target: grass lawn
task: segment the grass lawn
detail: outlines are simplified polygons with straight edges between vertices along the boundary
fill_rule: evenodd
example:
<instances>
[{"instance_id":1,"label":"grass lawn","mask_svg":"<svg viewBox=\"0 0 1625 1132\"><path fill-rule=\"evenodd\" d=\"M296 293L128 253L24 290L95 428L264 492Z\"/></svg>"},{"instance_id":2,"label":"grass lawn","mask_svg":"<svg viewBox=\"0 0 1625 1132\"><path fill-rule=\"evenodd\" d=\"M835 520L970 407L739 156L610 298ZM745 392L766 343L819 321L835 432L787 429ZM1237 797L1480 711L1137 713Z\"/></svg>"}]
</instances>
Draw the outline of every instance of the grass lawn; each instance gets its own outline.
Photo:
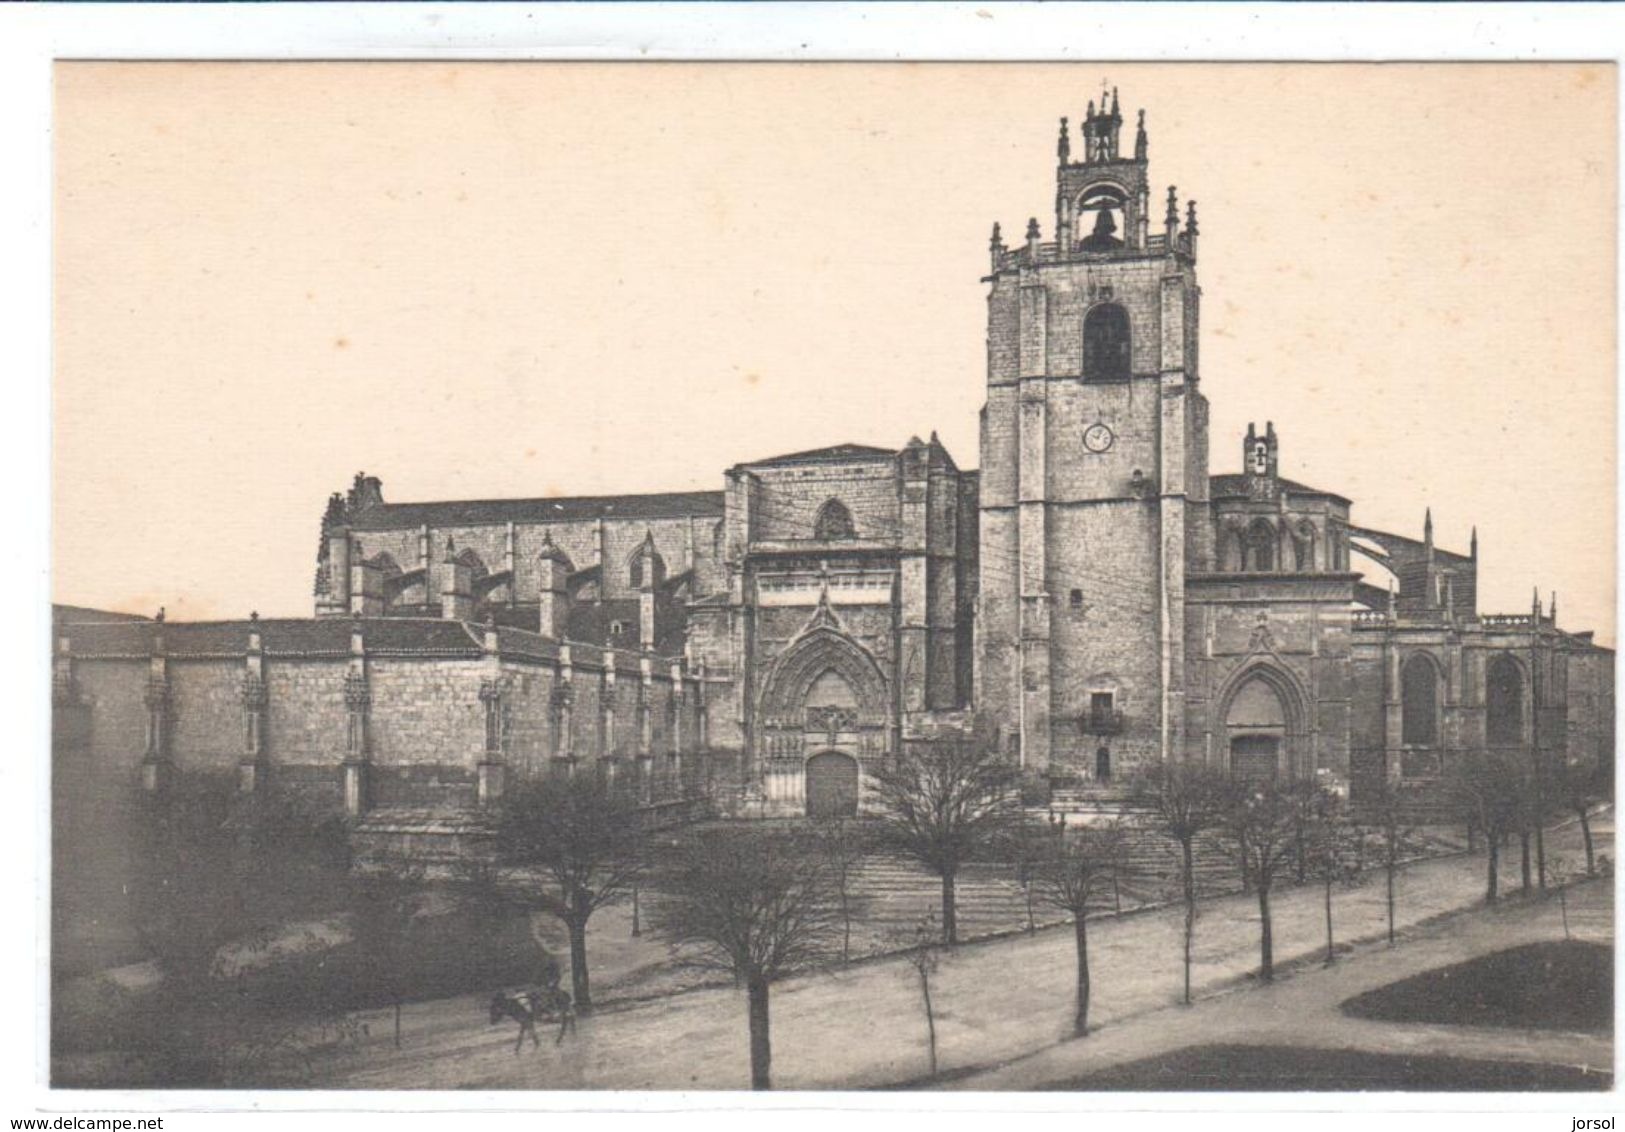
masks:
<instances>
[{"instance_id":1,"label":"grass lawn","mask_svg":"<svg viewBox=\"0 0 1625 1132\"><path fill-rule=\"evenodd\" d=\"M1048 1090L1083 1091L1463 1091L1552 1091L1609 1090L1613 1084L1611 1073L1560 1066L1279 1046L1205 1045L1188 1047L1046 1086Z\"/></svg>"},{"instance_id":2,"label":"grass lawn","mask_svg":"<svg viewBox=\"0 0 1625 1132\"><path fill-rule=\"evenodd\" d=\"M1476 959L1422 973L1354 997L1341 1004L1341 1009L1350 1016L1385 1021L1609 1033L1613 1016L1613 953L1608 946L1571 939L1530 944L1495 952Z\"/></svg>"}]
</instances>

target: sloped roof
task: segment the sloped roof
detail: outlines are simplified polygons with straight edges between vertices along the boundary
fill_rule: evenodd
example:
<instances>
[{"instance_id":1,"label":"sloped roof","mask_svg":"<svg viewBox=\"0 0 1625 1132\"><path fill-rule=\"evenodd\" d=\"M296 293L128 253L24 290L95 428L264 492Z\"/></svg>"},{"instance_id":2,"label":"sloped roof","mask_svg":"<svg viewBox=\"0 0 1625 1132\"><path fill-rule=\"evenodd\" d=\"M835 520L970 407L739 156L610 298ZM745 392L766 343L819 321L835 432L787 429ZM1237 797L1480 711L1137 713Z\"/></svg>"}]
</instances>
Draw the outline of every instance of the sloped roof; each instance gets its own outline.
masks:
<instances>
[{"instance_id":1,"label":"sloped roof","mask_svg":"<svg viewBox=\"0 0 1625 1132\"><path fill-rule=\"evenodd\" d=\"M147 615L120 612L95 608L57 603L52 603L53 618L60 624L100 623L105 622L136 622L150 620Z\"/></svg>"},{"instance_id":2,"label":"sloped roof","mask_svg":"<svg viewBox=\"0 0 1625 1132\"><path fill-rule=\"evenodd\" d=\"M822 448L780 455L746 462L747 466L816 463L829 463L878 458L888 458L896 456L898 450L851 443L843 443Z\"/></svg>"},{"instance_id":3,"label":"sloped roof","mask_svg":"<svg viewBox=\"0 0 1625 1132\"><path fill-rule=\"evenodd\" d=\"M352 515L350 525L356 531L414 528L426 525L435 528L504 523L510 521L527 523L605 518L646 519L698 517L717 518L724 514L724 492L695 491L630 495L419 502L375 504Z\"/></svg>"},{"instance_id":4,"label":"sloped roof","mask_svg":"<svg viewBox=\"0 0 1625 1132\"><path fill-rule=\"evenodd\" d=\"M327 619L269 619L222 622L140 622L77 624L66 628L72 655L83 658L113 658L151 655L156 635L162 634L165 654L172 657L241 656L247 652L250 633L258 631L265 656L339 656L348 655L352 622L349 618ZM361 622L368 654L431 654L439 656L479 656L482 642L463 622L423 618L370 618Z\"/></svg>"},{"instance_id":5,"label":"sloped roof","mask_svg":"<svg viewBox=\"0 0 1625 1132\"><path fill-rule=\"evenodd\" d=\"M1246 496L1248 475L1242 474L1221 474L1210 476L1210 498ZM1276 477L1276 481L1283 490L1295 494L1321 496L1349 504L1350 500L1336 493L1326 491L1282 477Z\"/></svg>"}]
</instances>

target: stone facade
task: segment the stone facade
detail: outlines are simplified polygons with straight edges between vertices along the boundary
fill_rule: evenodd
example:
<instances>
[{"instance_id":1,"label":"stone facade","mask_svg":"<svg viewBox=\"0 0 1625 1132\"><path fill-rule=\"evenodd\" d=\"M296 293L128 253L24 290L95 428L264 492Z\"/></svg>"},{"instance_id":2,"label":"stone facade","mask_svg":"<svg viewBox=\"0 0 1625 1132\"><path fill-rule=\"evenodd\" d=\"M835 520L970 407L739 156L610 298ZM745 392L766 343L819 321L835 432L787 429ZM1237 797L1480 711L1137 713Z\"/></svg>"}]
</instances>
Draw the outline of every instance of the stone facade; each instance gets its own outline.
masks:
<instances>
[{"instance_id":1,"label":"stone facade","mask_svg":"<svg viewBox=\"0 0 1625 1132\"><path fill-rule=\"evenodd\" d=\"M1612 757L1613 653L1557 625L1555 608L1499 617L1477 611L1477 536L1466 555L1436 547L1429 514L1419 540L1353 525L1349 499L1284 478L1274 423L1242 438L1240 473L1209 474L1209 405L1201 389L1197 204L1152 191L1143 112L1127 154L1115 92L1084 119L1080 161L1064 118L1058 144L1053 241L1033 218L1010 247L995 224L987 274L987 368L978 471L962 470L934 434L894 449L845 444L731 466L717 492L417 503L386 503L380 479L359 474L348 493L331 496L321 526L311 619L176 625L65 612L57 621L58 746L153 787L175 766L236 770L246 790L280 782L354 811L490 802L511 778L559 768L635 777L650 798L703 794L740 815L852 813L869 804L868 774L914 739L967 730L997 744L1027 771L1109 799L1138 768L1163 759L1198 760L1243 776L1334 776L1361 794L1387 779L1437 782L1463 753L1497 745Z\"/></svg>"},{"instance_id":2,"label":"stone facade","mask_svg":"<svg viewBox=\"0 0 1625 1132\"><path fill-rule=\"evenodd\" d=\"M257 620L207 623L75 622L59 626L57 648L59 757L79 760L102 775L158 788L175 772L235 773L243 790L287 789L356 815L378 808L470 808L498 797L509 774L536 775L550 768L631 775L650 800L684 794L705 774L704 707L698 681L681 661L550 640L527 630L443 620L358 618L341 620Z\"/></svg>"}]
</instances>

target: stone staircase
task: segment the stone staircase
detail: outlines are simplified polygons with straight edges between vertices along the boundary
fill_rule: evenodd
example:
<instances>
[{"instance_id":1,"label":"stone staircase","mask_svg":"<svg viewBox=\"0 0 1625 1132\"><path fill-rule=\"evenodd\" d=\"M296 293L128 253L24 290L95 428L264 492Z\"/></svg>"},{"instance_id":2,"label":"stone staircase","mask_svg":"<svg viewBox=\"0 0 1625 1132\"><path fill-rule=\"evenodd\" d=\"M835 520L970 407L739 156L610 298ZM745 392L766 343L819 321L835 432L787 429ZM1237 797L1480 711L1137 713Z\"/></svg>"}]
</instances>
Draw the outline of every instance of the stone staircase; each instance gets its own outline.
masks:
<instances>
[{"instance_id":1,"label":"stone staircase","mask_svg":"<svg viewBox=\"0 0 1625 1132\"><path fill-rule=\"evenodd\" d=\"M895 947L911 941L916 928L927 915L936 913L940 925L941 879L913 860L894 853L875 853L864 858L853 871L849 890L856 906L856 916L879 942ZM1017 880L1015 866L996 863L975 863L965 866L956 881L956 912L960 937L967 939L1026 930L1028 923L1027 892ZM1035 899L1032 912L1038 924L1053 922L1061 917Z\"/></svg>"},{"instance_id":2,"label":"stone staircase","mask_svg":"<svg viewBox=\"0 0 1625 1132\"><path fill-rule=\"evenodd\" d=\"M863 923L864 934L873 938L865 950L893 948L910 941L923 918L932 913L940 918L941 884L938 877L910 858L891 852L876 852L865 857L853 870L849 892L854 904L854 918ZM969 939L1026 931L1030 923L1042 927L1068 918L1033 892L1030 907L1028 889L1020 882L1018 865L1008 862L975 862L965 866L956 881L956 908L960 938ZM1145 905L1179 900L1179 852L1176 844L1148 829L1131 829L1127 837L1126 864L1111 902L1126 911ZM1196 844L1195 871L1198 892L1205 897L1239 890L1238 865L1215 838L1205 835Z\"/></svg>"}]
</instances>

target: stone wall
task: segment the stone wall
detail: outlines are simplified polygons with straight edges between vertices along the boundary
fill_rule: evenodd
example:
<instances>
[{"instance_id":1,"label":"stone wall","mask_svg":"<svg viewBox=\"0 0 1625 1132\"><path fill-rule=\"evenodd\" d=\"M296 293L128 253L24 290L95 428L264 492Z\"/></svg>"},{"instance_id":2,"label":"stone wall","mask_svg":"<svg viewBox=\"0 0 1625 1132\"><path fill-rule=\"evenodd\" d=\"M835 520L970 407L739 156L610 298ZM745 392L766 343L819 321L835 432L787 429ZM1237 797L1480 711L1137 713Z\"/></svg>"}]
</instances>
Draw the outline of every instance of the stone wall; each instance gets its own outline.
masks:
<instances>
[{"instance_id":1,"label":"stone wall","mask_svg":"<svg viewBox=\"0 0 1625 1132\"><path fill-rule=\"evenodd\" d=\"M509 560L510 523L489 523L433 527L428 530L427 582L418 581L399 589L390 606L420 608L441 603L441 569L449 539L460 553L474 552L490 576L512 568L513 580L490 588L489 601L534 609L540 592L539 564L545 538L566 554L577 572L601 565L601 577L584 596L613 600L638 597L638 591L631 583L630 566L632 558L650 534L671 578L692 569L689 593L698 596L726 589L726 573L722 566L721 519L707 516L583 519L552 522L516 522L511 525L512 556ZM363 525L352 535L368 560L386 552L407 574L424 566L422 528L374 528Z\"/></svg>"},{"instance_id":2,"label":"stone wall","mask_svg":"<svg viewBox=\"0 0 1625 1132\"><path fill-rule=\"evenodd\" d=\"M609 757L699 755L699 684L679 661L588 648L562 649L554 642L519 630L461 629L440 623L390 619L389 647L376 655L366 652L368 631L382 622L212 623L205 627L172 622L162 628L171 653L160 662L169 688L164 772L234 772L249 759L243 686L251 655L186 654L188 642L206 632L215 650L221 637L264 639L262 666L265 696L256 788L288 789L327 805L339 805L351 723L346 685L363 673L370 700L366 713L369 794L375 806L472 806L481 763L487 759L487 690L500 688L502 762L516 775L538 774L566 754L587 767ZM75 650L57 661L71 674L76 729L74 758L135 783L146 760L149 684L155 661L125 642L112 649L91 639ZM289 638L315 624L331 637L305 655L290 656ZM569 687L570 743L564 746L558 690ZM614 726L607 726L601 703L613 669ZM440 633L412 651L416 628ZM640 698L647 705L649 744L642 743Z\"/></svg>"},{"instance_id":3,"label":"stone wall","mask_svg":"<svg viewBox=\"0 0 1625 1132\"><path fill-rule=\"evenodd\" d=\"M1225 769L1229 766L1229 705L1247 679L1262 675L1276 691L1286 715L1285 748L1292 772L1306 776L1323 770L1346 780L1350 773L1351 700L1356 694L1350 607L1354 577L1340 574L1287 576L1229 574L1192 576L1187 594L1185 757Z\"/></svg>"}]
</instances>

